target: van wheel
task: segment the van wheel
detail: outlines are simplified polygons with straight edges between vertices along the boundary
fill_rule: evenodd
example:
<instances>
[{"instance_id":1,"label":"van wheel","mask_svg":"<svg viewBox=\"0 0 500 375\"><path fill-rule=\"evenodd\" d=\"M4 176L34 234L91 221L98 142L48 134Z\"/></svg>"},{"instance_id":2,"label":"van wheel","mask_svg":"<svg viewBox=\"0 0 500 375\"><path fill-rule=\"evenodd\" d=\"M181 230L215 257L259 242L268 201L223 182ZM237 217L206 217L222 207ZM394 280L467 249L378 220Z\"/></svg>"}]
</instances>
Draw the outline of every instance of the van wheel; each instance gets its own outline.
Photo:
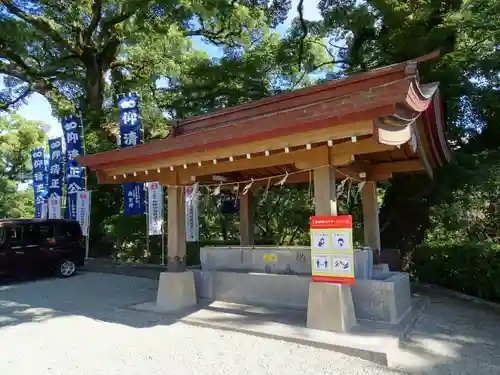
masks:
<instances>
[{"instance_id":1,"label":"van wheel","mask_svg":"<svg viewBox=\"0 0 500 375\"><path fill-rule=\"evenodd\" d=\"M76 270L76 266L74 262L72 260L66 259L59 263L57 268L56 271L57 276L62 278L66 278L70 277L74 275Z\"/></svg>"}]
</instances>

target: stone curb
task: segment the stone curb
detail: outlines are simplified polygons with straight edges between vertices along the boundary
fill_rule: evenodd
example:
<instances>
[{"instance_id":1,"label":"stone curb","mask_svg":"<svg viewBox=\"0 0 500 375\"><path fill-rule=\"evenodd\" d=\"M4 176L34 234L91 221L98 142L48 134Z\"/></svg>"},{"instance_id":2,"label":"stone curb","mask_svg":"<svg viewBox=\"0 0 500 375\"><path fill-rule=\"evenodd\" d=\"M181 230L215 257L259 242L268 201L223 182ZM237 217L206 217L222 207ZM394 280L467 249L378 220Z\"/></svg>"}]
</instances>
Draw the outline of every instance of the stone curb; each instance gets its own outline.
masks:
<instances>
[{"instance_id":1,"label":"stone curb","mask_svg":"<svg viewBox=\"0 0 500 375\"><path fill-rule=\"evenodd\" d=\"M139 268L163 269L167 267L165 266L160 265L156 264L138 263L129 262L114 260L94 258L88 258L85 260L86 264L85 266L89 265L98 264L106 265L123 266Z\"/></svg>"},{"instance_id":2,"label":"stone curb","mask_svg":"<svg viewBox=\"0 0 500 375\"><path fill-rule=\"evenodd\" d=\"M98 259L88 258L81 270L85 272L93 272L129 276L153 279L158 279L160 274L168 269L166 266L152 264L132 263L102 259ZM199 266L188 266L187 269L194 269L199 268Z\"/></svg>"},{"instance_id":3,"label":"stone curb","mask_svg":"<svg viewBox=\"0 0 500 375\"><path fill-rule=\"evenodd\" d=\"M473 296L462 293L432 284L428 284L412 283L411 286L415 291L424 291L422 292L434 291L442 294L446 296L470 302L477 304L477 305L488 309L500 315L500 304L484 300L478 297Z\"/></svg>"},{"instance_id":4,"label":"stone curb","mask_svg":"<svg viewBox=\"0 0 500 375\"><path fill-rule=\"evenodd\" d=\"M410 334L416 324L421 318L424 311L427 307L430 301L430 298L423 296L419 296L418 302L414 304L410 313L411 314L403 328L399 336L400 343L407 341Z\"/></svg>"}]
</instances>

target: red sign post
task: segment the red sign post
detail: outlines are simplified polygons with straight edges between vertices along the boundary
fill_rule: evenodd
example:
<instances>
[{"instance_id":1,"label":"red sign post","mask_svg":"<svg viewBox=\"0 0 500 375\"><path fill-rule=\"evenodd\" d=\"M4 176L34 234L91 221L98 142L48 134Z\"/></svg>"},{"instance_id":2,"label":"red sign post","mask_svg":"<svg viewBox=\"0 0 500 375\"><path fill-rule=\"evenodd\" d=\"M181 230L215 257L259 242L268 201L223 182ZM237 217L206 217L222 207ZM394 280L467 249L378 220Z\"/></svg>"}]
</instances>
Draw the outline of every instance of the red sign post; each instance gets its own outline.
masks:
<instances>
[{"instance_id":1,"label":"red sign post","mask_svg":"<svg viewBox=\"0 0 500 375\"><path fill-rule=\"evenodd\" d=\"M352 218L349 214L342 216L314 216L310 218L311 252L312 274L312 282L318 282L348 284L354 284L355 280L354 271L354 252L352 234Z\"/></svg>"}]
</instances>

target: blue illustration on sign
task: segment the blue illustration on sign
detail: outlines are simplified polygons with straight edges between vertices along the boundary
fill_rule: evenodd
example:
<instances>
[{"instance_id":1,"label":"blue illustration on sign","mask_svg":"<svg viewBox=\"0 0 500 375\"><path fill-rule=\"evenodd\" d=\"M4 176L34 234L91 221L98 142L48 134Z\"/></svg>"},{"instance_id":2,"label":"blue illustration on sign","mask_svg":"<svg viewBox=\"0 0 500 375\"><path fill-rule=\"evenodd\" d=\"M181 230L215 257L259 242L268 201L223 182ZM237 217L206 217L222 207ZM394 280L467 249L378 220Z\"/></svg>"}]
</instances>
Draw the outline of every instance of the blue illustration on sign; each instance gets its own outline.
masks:
<instances>
[{"instance_id":1,"label":"blue illustration on sign","mask_svg":"<svg viewBox=\"0 0 500 375\"><path fill-rule=\"evenodd\" d=\"M85 169L79 166L75 159L77 157L84 154L82 134L82 125L81 120L77 115L65 117L62 121L62 125L66 146L66 218L73 220L77 220L76 204L77 192L85 190Z\"/></svg>"},{"instance_id":2,"label":"blue illustration on sign","mask_svg":"<svg viewBox=\"0 0 500 375\"><path fill-rule=\"evenodd\" d=\"M142 143L141 130L141 123L139 109L139 99L136 94L132 93L125 95L118 100L118 106L120 118L120 148L132 147ZM145 213L145 196L143 183L123 183L124 205L124 216L141 215Z\"/></svg>"},{"instance_id":3,"label":"blue illustration on sign","mask_svg":"<svg viewBox=\"0 0 500 375\"><path fill-rule=\"evenodd\" d=\"M42 207L47 197L48 193L46 183L46 169L44 156L44 152L43 148L35 148L31 150L32 167L33 181L34 197L35 201L35 218L42 218Z\"/></svg>"}]
</instances>

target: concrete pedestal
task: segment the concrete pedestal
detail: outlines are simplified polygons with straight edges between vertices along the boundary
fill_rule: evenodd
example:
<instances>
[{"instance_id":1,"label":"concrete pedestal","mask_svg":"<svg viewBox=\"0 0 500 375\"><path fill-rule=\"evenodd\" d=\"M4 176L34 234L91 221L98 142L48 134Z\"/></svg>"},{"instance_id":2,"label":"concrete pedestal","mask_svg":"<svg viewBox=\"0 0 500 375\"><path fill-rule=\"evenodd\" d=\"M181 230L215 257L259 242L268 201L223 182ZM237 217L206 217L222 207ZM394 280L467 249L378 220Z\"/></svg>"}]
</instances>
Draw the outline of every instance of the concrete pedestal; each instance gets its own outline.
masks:
<instances>
[{"instance_id":1,"label":"concrete pedestal","mask_svg":"<svg viewBox=\"0 0 500 375\"><path fill-rule=\"evenodd\" d=\"M388 264L386 263L381 263L379 264L374 264L373 267L373 271L378 272L390 272L390 269Z\"/></svg>"},{"instance_id":2,"label":"concrete pedestal","mask_svg":"<svg viewBox=\"0 0 500 375\"><path fill-rule=\"evenodd\" d=\"M349 332L352 327L356 325L356 320L350 285L322 283L311 282L309 286L309 290L307 314L307 327L314 329L337 332Z\"/></svg>"},{"instance_id":3,"label":"concrete pedestal","mask_svg":"<svg viewBox=\"0 0 500 375\"><path fill-rule=\"evenodd\" d=\"M172 311L186 308L194 306L197 304L196 294L195 289L194 276L192 271L186 271L182 272L162 272L160 275L158 289L157 299L156 303L158 308L165 311Z\"/></svg>"}]
</instances>

